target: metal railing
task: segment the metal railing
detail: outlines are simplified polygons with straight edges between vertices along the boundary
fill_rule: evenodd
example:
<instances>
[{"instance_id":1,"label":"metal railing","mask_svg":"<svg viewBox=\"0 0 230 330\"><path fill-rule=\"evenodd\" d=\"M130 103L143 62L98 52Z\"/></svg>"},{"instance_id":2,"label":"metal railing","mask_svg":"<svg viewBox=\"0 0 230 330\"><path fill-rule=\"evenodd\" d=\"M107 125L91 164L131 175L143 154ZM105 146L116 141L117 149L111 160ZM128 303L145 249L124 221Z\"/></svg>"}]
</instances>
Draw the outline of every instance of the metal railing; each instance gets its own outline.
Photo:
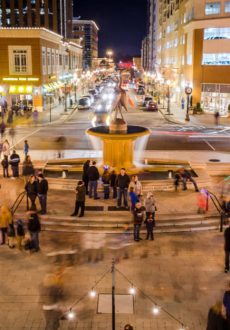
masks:
<instances>
[{"instance_id":1,"label":"metal railing","mask_svg":"<svg viewBox=\"0 0 230 330\"><path fill-rule=\"evenodd\" d=\"M223 227L225 223L226 219L230 218L229 217L229 214L227 214L225 209L223 205L220 201L215 194L207 190L208 195L209 193L210 198L213 203L213 204L218 212L220 216L220 232L224 231L223 230Z\"/></svg>"},{"instance_id":2,"label":"metal railing","mask_svg":"<svg viewBox=\"0 0 230 330\"><path fill-rule=\"evenodd\" d=\"M14 215L18 208L21 204L24 198L26 197L27 211L28 209L28 200L27 193L28 192L24 191L20 193L17 197L10 209L11 209L12 214Z\"/></svg>"}]
</instances>

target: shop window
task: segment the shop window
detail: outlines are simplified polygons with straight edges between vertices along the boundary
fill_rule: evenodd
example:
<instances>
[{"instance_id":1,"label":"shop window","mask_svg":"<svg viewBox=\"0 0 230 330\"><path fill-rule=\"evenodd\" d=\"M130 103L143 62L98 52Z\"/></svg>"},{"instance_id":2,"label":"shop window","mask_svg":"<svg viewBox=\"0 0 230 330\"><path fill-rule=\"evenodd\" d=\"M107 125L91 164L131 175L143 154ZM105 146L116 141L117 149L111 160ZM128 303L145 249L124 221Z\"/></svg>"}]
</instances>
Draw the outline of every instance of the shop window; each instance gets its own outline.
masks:
<instances>
[{"instance_id":1,"label":"shop window","mask_svg":"<svg viewBox=\"0 0 230 330\"><path fill-rule=\"evenodd\" d=\"M42 47L42 70L44 75L48 74L47 73L47 69L46 65L47 67L46 54L46 48L44 47Z\"/></svg>"},{"instance_id":2,"label":"shop window","mask_svg":"<svg viewBox=\"0 0 230 330\"><path fill-rule=\"evenodd\" d=\"M206 3L205 8L205 15L215 15L220 14L220 2L214 2L212 3Z\"/></svg>"},{"instance_id":3,"label":"shop window","mask_svg":"<svg viewBox=\"0 0 230 330\"><path fill-rule=\"evenodd\" d=\"M227 28L209 28L204 30L204 40L208 40L223 39L230 39L230 28L226 27Z\"/></svg>"},{"instance_id":4,"label":"shop window","mask_svg":"<svg viewBox=\"0 0 230 330\"><path fill-rule=\"evenodd\" d=\"M230 1L226 2L225 1L225 5L224 9L225 13L230 13Z\"/></svg>"},{"instance_id":5,"label":"shop window","mask_svg":"<svg viewBox=\"0 0 230 330\"><path fill-rule=\"evenodd\" d=\"M10 74L22 74L20 75L27 74L32 74L32 68L31 51L31 47L29 46L10 46L8 47L9 59L9 68Z\"/></svg>"},{"instance_id":6,"label":"shop window","mask_svg":"<svg viewBox=\"0 0 230 330\"><path fill-rule=\"evenodd\" d=\"M208 53L204 54L203 55L203 59L202 64L205 65L230 65L230 53L214 53L206 54Z\"/></svg>"}]
</instances>

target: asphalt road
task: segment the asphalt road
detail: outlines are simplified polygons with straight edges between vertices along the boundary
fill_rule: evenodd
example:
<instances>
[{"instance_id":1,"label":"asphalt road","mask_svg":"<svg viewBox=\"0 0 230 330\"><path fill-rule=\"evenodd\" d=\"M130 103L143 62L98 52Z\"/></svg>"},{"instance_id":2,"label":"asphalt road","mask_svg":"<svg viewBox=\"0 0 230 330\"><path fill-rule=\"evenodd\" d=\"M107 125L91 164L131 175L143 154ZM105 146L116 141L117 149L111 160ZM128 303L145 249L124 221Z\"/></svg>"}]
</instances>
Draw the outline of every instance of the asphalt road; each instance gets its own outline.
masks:
<instances>
[{"instance_id":1,"label":"asphalt road","mask_svg":"<svg viewBox=\"0 0 230 330\"><path fill-rule=\"evenodd\" d=\"M170 123L164 119L160 113L151 113L143 112L140 108L132 109L124 115L129 124L145 126L151 129L152 133L146 145L146 150L200 150L221 151L230 152L230 128L209 129L202 126L188 126L184 127ZM18 149L22 149L24 139L27 138L31 147L35 150L47 150L60 149L60 145L56 141L57 137L62 136L66 136L66 142L63 149L93 149L90 138L85 135L85 130L91 126L92 111L88 110L81 110L74 113L69 120L64 123L38 127L32 126L21 126L15 128L15 135L13 139L6 132L6 138Z\"/></svg>"}]
</instances>

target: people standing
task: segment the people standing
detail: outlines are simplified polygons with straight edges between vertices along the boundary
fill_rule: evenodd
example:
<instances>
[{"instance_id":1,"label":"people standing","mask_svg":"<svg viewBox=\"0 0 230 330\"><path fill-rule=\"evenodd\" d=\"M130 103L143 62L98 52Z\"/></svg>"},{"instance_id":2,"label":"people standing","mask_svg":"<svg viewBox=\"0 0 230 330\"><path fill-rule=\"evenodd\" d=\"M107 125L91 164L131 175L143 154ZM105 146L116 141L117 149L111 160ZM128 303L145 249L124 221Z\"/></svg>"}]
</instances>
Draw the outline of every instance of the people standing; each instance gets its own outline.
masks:
<instances>
[{"instance_id":1,"label":"people standing","mask_svg":"<svg viewBox=\"0 0 230 330\"><path fill-rule=\"evenodd\" d=\"M19 176L19 168L20 158L18 154L17 154L15 150L13 150L13 152L11 156L10 157L10 162L9 162L11 166L13 177L14 178L20 177Z\"/></svg>"},{"instance_id":2,"label":"people standing","mask_svg":"<svg viewBox=\"0 0 230 330\"><path fill-rule=\"evenodd\" d=\"M222 310L222 303L219 301L209 309L208 316L207 326L206 330L227 330L227 322L223 315Z\"/></svg>"},{"instance_id":3,"label":"people standing","mask_svg":"<svg viewBox=\"0 0 230 330\"><path fill-rule=\"evenodd\" d=\"M34 169L33 164L29 155L28 154L25 158L25 159L23 163L22 171L22 175L25 176L34 175Z\"/></svg>"},{"instance_id":4,"label":"people standing","mask_svg":"<svg viewBox=\"0 0 230 330\"><path fill-rule=\"evenodd\" d=\"M31 175L25 186L25 191L26 189L27 196L30 200L31 202L31 206L28 208L31 210L36 210L36 203L35 203L38 193L38 183L35 176L33 175Z\"/></svg>"},{"instance_id":5,"label":"people standing","mask_svg":"<svg viewBox=\"0 0 230 330\"><path fill-rule=\"evenodd\" d=\"M224 243L225 257L225 273L228 273L229 271L229 264L230 248L230 226L228 226L225 230L224 235L225 245Z\"/></svg>"},{"instance_id":6,"label":"people standing","mask_svg":"<svg viewBox=\"0 0 230 330\"><path fill-rule=\"evenodd\" d=\"M41 173L39 174L38 175L38 179L37 188L38 196L41 208L41 214L46 214L47 212L47 201L48 185L48 181L45 179L43 174Z\"/></svg>"},{"instance_id":7,"label":"people standing","mask_svg":"<svg viewBox=\"0 0 230 330\"><path fill-rule=\"evenodd\" d=\"M177 192L180 184L181 178L180 174L177 172L176 172L174 176L174 182L175 192Z\"/></svg>"},{"instance_id":8,"label":"people standing","mask_svg":"<svg viewBox=\"0 0 230 330\"><path fill-rule=\"evenodd\" d=\"M115 171L116 170L112 170L112 171L110 175L110 185L112 189L113 195L113 197L111 198L116 199L117 197L117 187L116 183L117 179L117 175Z\"/></svg>"},{"instance_id":9,"label":"people standing","mask_svg":"<svg viewBox=\"0 0 230 330\"><path fill-rule=\"evenodd\" d=\"M196 182L192 177L191 173L187 170L183 169L180 171L181 175L183 184L183 190L187 190L187 181L189 181L193 183L194 187L196 192L199 192L199 190Z\"/></svg>"},{"instance_id":10,"label":"people standing","mask_svg":"<svg viewBox=\"0 0 230 330\"><path fill-rule=\"evenodd\" d=\"M144 201L144 204L147 218L150 214L151 214L154 220L155 216L155 212L157 208L156 207L156 202L155 200L152 192L148 192L146 197Z\"/></svg>"},{"instance_id":11,"label":"people standing","mask_svg":"<svg viewBox=\"0 0 230 330\"><path fill-rule=\"evenodd\" d=\"M150 240L148 239L154 240L154 236L153 232L155 225L155 220L152 213L150 213L146 216L146 220L145 221L147 233L146 240Z\"/></svg>"},{"instance_id":12,"label":"people standing","mask_svg":"<svg viewBox=\"0 0 230 330\"><path fill-rule=\"evenodd\" d=\"M87 196L89 192L88 191L88 184L89 180L88 175L88 170L90 166L90 160L86 160L86 161L83 166L83 172L82 179L85 185L86 191Z\"/></svg>"},{"instance_id":13,"label":"people standing","mask_svg":"<svg viewBox=\"0 0 230 330\"><path fill-rule=\"evenodd\" d=\"M17 243L17 247L20 251L22 248L22 243L25 236L25 232L23 222L21 219L18 219L16 222L16 237Z\"/></svg>"},{"instance_id":14,"label":"people standing","mask_svg":"<svg viewBox=\"0 0 230 330\"><path fill-rule=\"evenodd\" d=\"M129 188L128 188L130 192L130 188L133 187L134 191L139 198L140 198L140 197L142 194L142 185L140 181L139 180L137 175L133 175L131 181L129 185Z\"/></svg>"},{"instance_id":15,"label":"people standing","mask_svg":"<svg viewBox=\"0 0 230 330\"><path fill-rule=\"evenodd\" d=\"M220 114L218 110L216 112L215 110L214 117L215 125L218 126L219 126L219 122Z\"/></svg>"},{"instance_id":16,"label":"people standing","mask_svg":"<svg viewBox=\"0 0 230 330\"><path fill-rule=\"evenodd\" d=\"M91 166L89 167L87 171L89 182L89 198L93 198L91 197L94 196L94 199L99 199L99 198L97 194L97 189L99 177L100 177L99 172L96 166L96 161L93 161Z\"/></svg>"},{"instance_id":17,"label":"people standing","mask_svg":"<svg viewBox=\"0 0 230 330\"><path fill-rule=\"evenodd\" d=\"M120 173L117 177L116 186L117 186L118 198L117 203L117 207L120 208L122 204L122 198L123 196L123 201L125 209L126 208L128 208L128 203L127 199L128 189L130 181L130 179L126 172L125 168L121 168Z\"/></svg>"},{"instance_id":18,"label":"people standing","mask_svg":"<svg viewBox=\"0 0 230 330\"><path fill-rule=\"evenodd\" d=\"M10 154L10 145L7 139L3 142L2 148L2 152L4 156L8 156L6 157L8 158Z\"/></svg>"},{"instance_id":19,"label":"people standing","mask_svg":"<svg viewBox=\"0 0 230 330\"><path fill-rule=\"evenodd\" d=\"M11 222L12 224L12 215L9 209L6 205L2 205L0 215L0 228L2 236L2 240L1 245L4 245L6 243L6 239L8 227Z\"/></svg>"},{"instance_id":20,"label":"people standing","mask_svg":"<svg viewBox=\"0 0 230 330\"><path fill-rule=\"evenodd\" d=\"M80 209L80 213L79 217L83 217L84 216L85 206L86 188L84 182L80 180L76 188L76 196L75 209L71 216L77 216Z\"/></svg>"},{"instance_id":21,"label":"people standing","mask_svg":"<svg viewBox=\"0 0 230 330\"><path fill-rule=\"evenodd\" d=\"M28 226L28 230L30 234L31 239L31 243L32 251L37 252L40 250L39 237L39 233L41 230L41 226L39 218L37 213L35 212L30 212L29 215Z\"/></svg>"},{"instance_id":22,"label":"people standing","mask_svg":"<svg viewBox=\"0 0 230 330\"><path fill-rule=\"evenodd\" d=\"M134 188L132 187L130 187L129 196L131 204L131 207L130 208L132 213L134 211L136 203L139 202L139 198L138 197L134 191Z\"/></svg>"},{"instance_id":23,"label":"people standing","mask_svg":"<svg viewBox=\"0 0 230 330\"><path fill-rule=\"evenodd\" d=\"M4 157L1 163L3 170L3 177L9 177L8 166L9 168L9 165L8 158L5 154Z\"/></svg>"},{"instance_id":24,"label":"people standing","mask_svg":"<svg viewBox=\"0 0 230 330\"><path fill-rule=\"evenodd\" d=\"M145 209L139 201L137 204L136 202L135 208L133 212L134 222L134 241L139 241L140 239L140 229L144 219L145 215Z\"/></svg>"},{"instance_id":25,"label":"people standing","mask_svg":"<svg viewBox=\"0 0 230 330\"><path fill-rule=\"evenodd\" d=\"M24 143L24 152L26 158L29 152L29 145L27 140L25 140Z\"/></svg>"},{"instance_id":26,"label":"people standing","mask_svg":"<svg viewBox=\"0 0 230 330\"><path fill-rule=\"evenodd\" d=\"M108 168L105 168L102 176L103 187L104 193L104 199L109 199L110 191L110 174Z\"/></svg>"},{"instance_id":27,"label":"people standing","mask_svg":"<svg viewBox=\"0 0 230 330\"><path fill-rule=\"evenodd\" d=\"M8 242L9 248L15 248L15 230L13 222L13 220L10 224L9 222L7 233L8 238Z\"/></svg>"}]
</instances>

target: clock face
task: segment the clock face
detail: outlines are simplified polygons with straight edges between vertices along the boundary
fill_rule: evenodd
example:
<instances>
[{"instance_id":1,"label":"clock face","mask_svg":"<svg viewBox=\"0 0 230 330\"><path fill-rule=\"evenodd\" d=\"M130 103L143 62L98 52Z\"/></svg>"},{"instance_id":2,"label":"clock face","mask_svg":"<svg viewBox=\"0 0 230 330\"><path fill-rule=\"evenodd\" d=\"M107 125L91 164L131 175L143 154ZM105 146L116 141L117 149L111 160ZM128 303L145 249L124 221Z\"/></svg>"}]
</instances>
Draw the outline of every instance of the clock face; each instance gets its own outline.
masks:
<instances>
[{"instance_id":1,"label":"clock face","mask_svg":"<svg viewBox=\"0 0 230 330\"><path fill-rule=\"evenodd\" d=\"M192 88L190 87L186 87L185 90L186 95L187 94L191 94L192 92Z\"/></svg>"}]
</instances>

